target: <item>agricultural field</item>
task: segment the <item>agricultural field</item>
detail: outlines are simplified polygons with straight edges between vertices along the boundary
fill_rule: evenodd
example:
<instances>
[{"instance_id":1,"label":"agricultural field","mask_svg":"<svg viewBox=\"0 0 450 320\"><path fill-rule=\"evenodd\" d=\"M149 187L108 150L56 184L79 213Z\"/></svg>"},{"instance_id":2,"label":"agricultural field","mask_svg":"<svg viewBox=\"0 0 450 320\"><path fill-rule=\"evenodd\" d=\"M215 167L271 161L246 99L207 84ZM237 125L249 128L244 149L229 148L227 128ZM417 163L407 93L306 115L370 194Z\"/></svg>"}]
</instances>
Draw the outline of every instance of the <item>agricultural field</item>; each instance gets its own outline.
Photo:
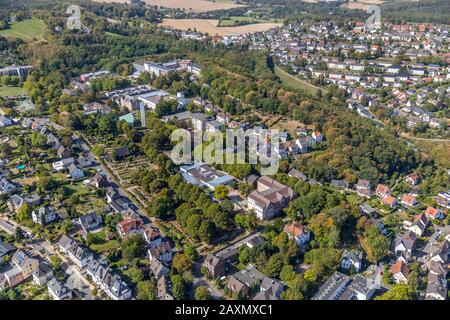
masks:
<instances>
[{"instance_id":1,"label":"agricultural field","mask_svg":"<svg viewBox=\"0 0 450 320\"><path fill-rule=\"evenodd\" d=\"M218 27L219 22L218 20L210 19L165 19L160 25L165 27L182 30L197 30L197 31L210 34L212 36L218 35L219 36L228 36L259 32L266 31L273 28L279 27L283 24L279 23L260 23L250 24L234 27Z\"/></svg>"},{"instance_id":2,"label":"agricultural field","mask_svg":"<svg viewBox=\"0 0 450 320\"><path fill-rule=\"evenodd\" d=\"M16 22L12 23L9 29L1 30L0 35L9 38L20 38L26 41L36 41L43 40L43 37L45 25L44 21L37 19L29 19L24 21Z\"/></svg>"},{"instance_id":3,"label":"agricultural field","mask_svg":"<svg viewBox=\"0 0 450 320\"><path fill-rule=\"evenodd\" d=\"M210 1L204 0L144 0L145 4L169 8L177 8L198 13L219 10L225 10L233 8L245 6L235 3L231 0ZM119 3L129 3L129 0L93 0L96 2Z\"/></svg>"},{"instance_id":4,"label":"agricultural field","mask_svg":"<svg viewBox=\"0 0 450 320\"><path fill-rule=\"evenodd\" d=\"M218 24L218 27L233 27L240 26L248 24L265 23L282 23L282 19L276 20L278 19L264 20L260 20L252 17L238 16L232 16L227 19L221 19Z\"/></svg>"},{"instance_id":5,"label":"agricultural field","mask_svg":"<svg viewBox=\"0 0 450 320\"><path fill-rule=\"evenodd\" d=\"M380 0L354 0L347 3L342 4L341 6L350 9L354 9L367 10L367 8L371 5L380 5L384 3L386 1Z\"/></svg>"}]
</instances>

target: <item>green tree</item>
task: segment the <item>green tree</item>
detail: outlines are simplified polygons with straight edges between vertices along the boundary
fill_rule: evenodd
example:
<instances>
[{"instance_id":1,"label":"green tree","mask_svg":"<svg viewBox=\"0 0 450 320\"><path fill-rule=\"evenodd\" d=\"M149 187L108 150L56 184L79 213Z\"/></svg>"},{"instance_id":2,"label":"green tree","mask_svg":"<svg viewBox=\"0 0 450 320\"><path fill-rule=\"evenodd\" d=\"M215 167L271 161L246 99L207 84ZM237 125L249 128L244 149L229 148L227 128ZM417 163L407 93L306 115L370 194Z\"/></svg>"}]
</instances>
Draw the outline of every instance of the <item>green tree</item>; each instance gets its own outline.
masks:
<instances>
[{"instance_id":1,"label":"green tree","mask_svg":"<svg viewBox=\"0 0 450 320\"><path fill-rule=\"evenodd\" d=\"M270 277L278 277L284 265L283 258L282 254L278 253L279 254L275 254L270 257L265 271L265 274Z\"/></svg>"},{"instance_id":2,"label":"green tree","mask_svg":"<svg viewBox=\"0 0 450 320\"><path fill-rule=\"evenodd\" d=\"M192 264L186 254L178 253L174 255L172 265L174 269L179 273L177 274L183 274L191 270Z\"/></svg>"},{"instance_id":3,"label":"green tree","mask_svg":"<svg viewBox=\"0 0 450 320\"><path fill-rule=\"evenodd\" d=\"M220 185L216 187L214 191L214 197L218 200L224 200L228 195L228 189L227 187L223 185Z\"/></svg>"},{"instance_id":4,"label":"green tree","mask_svg":"<svg viewBox=\"0 0 450 320\"><path fill-rule=\"evenodd\" d=\"M210 300L211 298L211 294L208 289L204 286L200 286L196 288L195 293L195 299L198 300Z\"/></svg>"},{"instance_id":5,"label":"green tree","mask_svg":"<svg viewBox=\"0 0 450 320\"><path fill-rule=\"evenodd\" d=\"M413 293L410 288L407 284L396 284L387 292L382 295L375 298L375 300L413 300Z\"/></svg>"},{"instance_id":6,"label":"green tree","mask_svg":"<svg viewBox=\"0 0 450 320\"><path fill-rule=\"evenodd\" d=\"M61 265L61 259L56 255L54 255L50 257L50 261L53 268L53 269L58 270L60 269Z\"/></svg>"},{"instance_id":7,"label":"green tree","mask_svg":"<svg viewBox=\"0 0 450 320\"><path fill-rule=\"evenodd\" d=\"M19 222L22 223L29 221L30 221L31 218L32 208L29 204L24 204L18 209L17 214L16 216Z\"/></svg>"},{"instance_id":8,"label":"green tree","mask_svg":"<svg viewBox=\"0 0 450 320\"><path fill-rule=\"evenodd\" d=\"M129 261L134 260L132 259L142 257L145 255L146 249L146 242L144 238L140 235L133 235L125 239L121 244L122 254L123 258Z\"/></svg>"},{"instance_id":9,"label":"green tree","mask_svg":"<svg viewBox=\"0 0 450 320\"><path fill-rule=\"evenodd\" d=\"M187 294L186 285L184 280L182 276L177 274L172 274L171 277L172 287L172 291L175 298L179 300L183 300L187 298Z\"/></svg>"},{"instance_id":10,"label":"green tree","mask_svg":"<svg viewBox=\"0 0 450 320\"><path fill-rule=\"evenodd\" d=\"M155 300L155 287L152 281L142 281L138 282L137 287L137 296L139 300Z\"/></svg>"}]
</instances>

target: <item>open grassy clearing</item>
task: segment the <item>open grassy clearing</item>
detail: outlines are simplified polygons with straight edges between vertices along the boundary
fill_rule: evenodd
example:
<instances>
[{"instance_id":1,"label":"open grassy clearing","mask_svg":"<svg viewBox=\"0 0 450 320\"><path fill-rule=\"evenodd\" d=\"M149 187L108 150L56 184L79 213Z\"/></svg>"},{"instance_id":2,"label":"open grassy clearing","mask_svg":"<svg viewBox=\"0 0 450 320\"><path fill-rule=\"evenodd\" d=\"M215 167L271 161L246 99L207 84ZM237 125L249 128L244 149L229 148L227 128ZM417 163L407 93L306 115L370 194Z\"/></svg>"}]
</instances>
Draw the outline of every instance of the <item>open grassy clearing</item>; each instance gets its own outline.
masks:
<instances>
[{"instance_id":1,"label":"open grassy clearing","mask_svg":"<svg viewBox=\"0 0 450 320\"><path fill-rule=\"evenodd\" d=\"M292 75L291 75L277 66L275 66L275 74L278 76L282 83L289 87L293 89L296 89L303 90L309 93L315 95L319 89L320 90L324 91L323 90L299 78Z\"/></svg>"},{"instance_id":2,"label":"open grassy clearing","mask_svg":"<svg viewBox=\"0 0 450 320\"><path fill-rule=\"evenodd\" d=\"M0 97L16 96L21 95L27 95L28 93L28 91L20 87L2 86L0 86Z\"/></svg>"},{"instance_id":3,"label":"open grassy clearing","mask_svg":"<svg viewBox=\"0 0 450 320\"><path fill-rule=\"evenodd\" d=\"M3 30L0 31L0 36L12 38L20 38L26 41L35 41L44 40L43 36L44 32L45 24L43 20L35 19L30 19L26 20L12 23L9 29Z\"/></svg>"}]
</instances>

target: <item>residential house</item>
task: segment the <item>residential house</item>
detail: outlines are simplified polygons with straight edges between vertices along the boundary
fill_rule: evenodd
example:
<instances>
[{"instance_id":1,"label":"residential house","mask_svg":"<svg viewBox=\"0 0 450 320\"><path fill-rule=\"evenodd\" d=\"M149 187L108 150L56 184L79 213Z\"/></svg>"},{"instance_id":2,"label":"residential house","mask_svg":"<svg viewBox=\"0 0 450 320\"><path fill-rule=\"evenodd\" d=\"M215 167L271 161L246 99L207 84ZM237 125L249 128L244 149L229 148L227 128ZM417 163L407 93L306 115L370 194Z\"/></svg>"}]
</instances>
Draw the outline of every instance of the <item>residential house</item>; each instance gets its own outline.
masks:
<instances>
[{"instance_id":1,"label":"residential house","mask_svg":"<svg viewBox=\"0 0 450 320\"><path fill-rule=\"evenodd\" d=\"M79 222L83 230L86 234L90 232L95 232L102 229L103 227L102 221L102 217L93 212L84 215L79 218Z\"/></svg>"},{"instance_id":2,"label":"residential house","mask_svg":"<svg viewBox=\"0 0 450 320\"><path fill-rule=\"evenodd\" d=\"M75 163L75 161L73 157L71 157L69 158L63 159L59 161L52 163L52 166L53 170L57 171L61 171L67 169L70 165Z\"/></svg>"},{"instance_id":3,"label":"residential house","mask_svg":"<svg viewBox=\"0 0 450 320\"><path fill-rule=\"evenodd\" d=\"M273 299L268 299L271 300L278 300L285 287L283 283L275 279L270 278L268 277L264 277L260 285L260 292L264 292L268 294L269 296L275 298Z\"/></svg>"},{"instance_id":4,"label":"residential house","mask_svg":"<svg viewBox=\"0 0 450 320\"><path fill-rule=\"evenodd\" d=\"M82 245L78 244L76 244L69 248L68 253L70 259L81 269L87 266L93 259L93 253L86 247Z\"/></svg>"},{"instance_id":5,"label":"residential house","mask_svg":"<svg viewBox=\"0 0 450 320\"><path fill-rule=\"evenodd\" d=\"M70 149L63 146L61 146L57 149L57 153L61 160L62 159L66 159L71 157L71 151Z\"/></svg>"},{"instance_id":6,"label":"residential house","mask_svg":"<svg viewBox=\"0 0 450 320\"><path fill-rule=\"evenodd\" d=\"M49 281L53 278L54 274L52 268L47 263L41 262L38 267L33 273L33 281L36 285L40 286L44 286Z\"/></svg>"},{"instance_id":7,"label":"residential house","mask_svg":"<svg viewBox=\"0 0 450 320\"><path fill-rule=\"evenodd\" d=\"M389 206L389 207L393 208L397 206L397 199L390 195L385 195L381 200L381 204L384 205Z\"/></svg>"},{"instance_id":8,"label":"residential house","mask_svg":"<svg viewBox=\"0 0 450 320\"><path fill-rule=\"evenodd\" d=\"M170 244L167 240L161 243L161 244L151 248L148 251L148 256L150 261L154 259L160 260L161 261L165 263L170 263L172 260L172 249Z\"/></svg>"},{"instance_id":9,"label":"residential house","mask_svg":"<svg viewBox=\"0 0 450 320\"><path fill-rule=\"evenodd\" d=\"M442 211L433 207L431 207L430 206L426 209L425 213L425 216L430 219L436 219L441 220L445 217Z\"/></svg>"},{"instance_id":10,"label":"residential house","mask_svg":"<svg viewBox=\"0 0 450 320\"><path fill-rule=\"evenodd\" d=\"M263 176L258 179L257 184L257 190L253 191L249 194L247 204L249 210L255 210L256 216L262 220L270 220L280 211L287 206L290 201L294 199L295 195L294 191L292 189L269 177Z\"/></svg>"},{"instance_id":11,"label":"residential house","mask_svg":"<svg viewBox=\"0 0 450 320\"><path fill-rule=\"evenodd\" d=\"M341 261L341 267L346 270L350 270L352 268L357 272L361 271L362 263L362 252L350 251L345 251L343 254Z\"/></svg>"},{"instance_id":12,"label":"residential house","mask_svg":"<svg viewBox=\"0 0 450 320\"><path fill-rule=\"evenodd\" d=\"M162 262L156 259L154 259L150 261L150 270L154 277L157 279L161 278L163 276L169 276L170 272L170 269Z\"/></svg>"},{"instance_id":13,"label":"residential house","mask_svg":"<svg viewBox=\"0 0 450 320\"><path fill-rule=\"evenodd\" d=\"M359 179L359 180L355 187L356 189L357 194L362 197L364 197L370 199L371 197L371 185L369 181L364 179Z\"/></svg>"},{"instance_id":14,"label":"residential house","mask_svg":"<svg viewBox=\"0 0 450 320\"><path fill-rule=\"evenodd\" d=\"M92 162L90 158L82 155L78 157L77 161L79 166L83 168L90 167L92 164Z\"/></svg>"},{"instance_id":15,"label":"residential house","mask_svg":"<svg viewBox=\"0 0 450 320\"><path fill-rule=\"evenodd\" d=\"M138 217L128 216L118 223L116 228L121 238L125 238L132 235L137 234L141 234L143 230L142 229L143 223L142 219Z\"/></svg>"},{"instance_id":16,"label":"residential house","mask_svg":"<svg viewBox=\"0 0 450 320\"><path fill-rule=\"evenodd\" d=\"M16 212L21 206L25 204L25 199L21 197L21 196L17 194L13 194L8 200L7 203L8 209L12 212Z\"/></svg>"},{"instance_id":17,"label":"residential house","mask_svg":"<svg viewBox=\"0 0 450 320\"><path fill-rule=\"evenodd\" d=\"M12 245L8 243L3 242L2 243L0 238L0 240L0 261L7 255L8 255L14 251L17 249Z\"/></svg>"},{"instance_id":18,"label":"residential house","mask_svg":"<svg viewBox=\"0 0 450 320\"><path fill-rule=\"evenodd\" d=\"M345 191L349 190L349 183L347 181L343 180L331 180L331 185L336 188L340 190L344 190Z\"/></svg>"},{"instance_id":19,"label":"residential house","mask_svg":"<svg viewBox=\"0 0 450 320\"><path fill-rule=\"evenodd\" d=\"M416 215L411 225L407 226L407 230L412 231L415 235L419 237L423 234L427 227L429 222L425 215L423 214L419 214L421 215Z\"/></svg>"},{"instance_id":20,"label":"residential house","mask_svg":"<svg viewBox=\"0 0 450 320\"><path fill-rule=\"evenodd\" d=\"M32 219L34 223L42 225L46 225L56 220L57 218L57 214L56 209L51 206L46 205L39 207L39 208L32 211Z\"/></svg>"},{"instance_id":21,"label":"residential house","mask_svg":"<svg viewBox=\"0 0 450 320\"><path fill-rule=\"evenodd\" d=\"M399 260L391 267L390 271L393 277L395 283L407 283L408 281L409 269L403 260Z\"/></svg>"},{"instance_id":22,"label":"residential house","mask_svg":"<svg viewBox=\"0 0 450 320\"><path fill-rule=\"evenodd\" d=\"M428 300L446 300L447 298L447 280L445 276L431 273L428 276L427 286L425 296L427 301Z\"/></svg>"},{"instance_id":23,"label":"residential house","mask_svg":"<svg viewBox=\"0 0 450 320\"><path fill-rule=\"evenodd\" d=\"M437 204L442 207L449 209L450 209L450 190L446 192L439 192L438 196L435 199Z\"/></svg>"},{"instance_id":24,"label":"residential house","mask_svg":"<svg viewBox=\"0 0 450 320\"><path fill-rule=\"evenodd\" d=\"M401 236L397 236L394 242L394 253L399 259L403 259L406 263L407 262L411 261L414 247L415 246L416 236L412 231L407 231Z\"/></svg>"},{"instance_id":25,"label":"residential house","mask_svg":"<svg viewBox=\"0 0 450 320\"><path fill-rule=\"evenodd\" d=\"M19 269L22 274L24 280L25 279L26 279L32 275L34 271L38 268L39 264L39 262L37 259L29 257L25 252L20 249L15 252L11 259L12 265Z\"/></svg>"},{"instance_id":26,"label":"residential house","mask_svg":"<svg viewBox=\"0 0 450 320\"><path fill-rule=\"evenodd\" d=\"M381 198L386 197L384 196L390 195L391 192L390 188L386 185L382 184L378 184L376 188L376 195Z\"/></svg>"},{"instance_id":27,"label":"residential house","mask_svg":"<svg viewBox=\"0 0 450 320\"><path fill-rule=\"evenodd\" d=\"M253 266L249 265L246 269L237 272L230 277L227 284L227 288L234 294L238 296L242 296L246 297L250 294L251 290L261 284L265 276L260 272Z\"/></svg>"},{"instance_id":28,"label":"residential house","mask_svg":"<svg viewBox=\"0 0 450 320\"><path fill-rule=\"evenodd\" d=\"M414 207L418 204L415 196L407 194L403 194L401 199L401 203L406 206L410 207Z\"/></svg>"},{"instance_id":29,"label":"residential house","mask_svg":"<svg viewBox=\"0 0 450 320\"><path fill-rule=\"evenodd\" d=\"M412 173L408 175L405 180L413 186L417 185L420 181L420 180L419 176L415 173Z\"/></svg>"},{"instance_id":30,"label":"residential house","mask_svg":"<svg viewBox=\"0 0 450 320\"><path fill-rule=\"evenodd\" d=\"M350 284L345 290L339 297L339 300L369 300L373 295L378 288L375 279L365 277L359 274L357 274Z\"/></svg>"},{"instance_id":31,"label":"residential house","mask_svg":"<svg viewBox=\"0 0 450 320\"><path fill-rule=\"evenodd\" d=\"M156 247L162 244L162 239L161 234L158 228L153 226L145 226L144 229L143 234L145 239L151 248L152 247Z\"/></svg>"},{"instance_id":32,"label":"residential house","mask_svg":"<svg viewBox=\"0 0 450 320\"><path fill-rule=\"evenodd\" d=\"M72 163L73 164L70 164L68 168L70 177L75 180L78 179L80 179L84 177L84 173L82 169L76 165Z\"/></svg>"},{"instance_id":33,"label":"residential house","mask_svg":"<svg viewBox=\"0 0 450 320\"><path fill-rule=\"evenodd\" d=\"M158 299L163 300L174 300L174 298L172 294L171 287L169 279L169 277L165 275L164 275L157 279L157 295Z\"/></svg>"},{"instance_id":34,"label":"residential house","mask_svg":"<svg viewBox=\"0 0 450 320\"><path fill-rule=\"evenodd\" d=\"M310 240L310 231L309 231L299 222L294 222L290 224L286 224L284 227L284 230L287 234L289 238L295 240L295 241L299 246L304 247Z\"/></svg>"},{"instance_id":35,"label":"residential house","mask_svg":"<svg viewBox=\"0 0 450 320\"><path fill-rule=\"evenodd\" d=\"M3 274L4 278L3 282L4 281L5 282L12 288L18 285L24 281L25 279L23 274L19 268L15 267L14 267ZM0 274L1 276L1 272Z\"/></svg>"},{"instance_id":36,"label":"residential house","mask_svg":"<svg viewBox=\"0 0 450 320\"><path fill-rule=\"evenodd\" d=\"M130 289L124 281L117 275L112 273L109 267L103 263L99 261L94 259L89 264L86 271L89 276L91 277L93 282L97 285L113 300L127 300L131 298L132 294Z\"/></svg>"},{"instance_id":37,"label":"residential house","mask_svg":"<svg viewBox=\"0 0 450 320\"><path fill-rule=\"evenodd\" d=\"M204 267L207 269L212 278L218 278L224 275L226 270L225 266L225 262L222 258L210 253L205 259L202 265Z\"/></svg>"},{"instance_id":38,"label":"residential house","mask_svg":"<svg viewBox=\"0 0 450 320\"><path fill-rule=\"evenodd\" d=\"M49 281L48 281L47 285L48 291L55 301L56 300L64 300L72 298L72 291L64 284L60 282L54 277Z\"/></svg>"},{"instance_id":39,"label":"residential house","mask_svg":"<svg viewBox=\"0 0 450 320\"><path fill-rule=\"evenodd\" d=\"M361 214L371 217L375 215L376 214L376 210L372 207L364 203L359 206L359 207L361 211Z\"/></svg>"},{"instance_id":40,"label":"residential house","mask_svg":"<svg viewBox=\"0 0 450 320\"><path fill-rule=\"evenodd\" d=\"M16 191L17 190L17 186L13 183L8 180L9 179L4 178L0 178L0 195L9 194L10 194Z\"/></svg>"},{"instance_id":41,"label":"residential house","mask_svg":"<svg viewBox=\"0 0 450 320\"><path fill-rule=\"evenodd\" d=\"M92 180L93 185L98 189L101 188L105 188L109 186L109 183L107 177L99 173L96 173Z\"/></svg>"}]
</instances>

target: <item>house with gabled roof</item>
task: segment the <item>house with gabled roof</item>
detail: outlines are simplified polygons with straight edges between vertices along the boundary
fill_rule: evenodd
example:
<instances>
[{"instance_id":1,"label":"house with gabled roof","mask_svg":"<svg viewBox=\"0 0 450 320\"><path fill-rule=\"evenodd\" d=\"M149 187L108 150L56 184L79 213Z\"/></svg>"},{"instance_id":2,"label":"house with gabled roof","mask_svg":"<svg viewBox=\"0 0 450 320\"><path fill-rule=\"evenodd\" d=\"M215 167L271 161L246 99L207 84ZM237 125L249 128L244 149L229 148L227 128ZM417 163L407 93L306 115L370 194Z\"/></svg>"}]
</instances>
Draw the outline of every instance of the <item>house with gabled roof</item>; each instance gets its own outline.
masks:
<instances>
[{"instance_id":1,"label":"house with gabled roof","mask_svg":"<svg viewBox=\"0 0 450 320\"><path fill-rule=\"evenodd\" d=\"M418 203L415 196L413 195L407 194L403 194L401 199L401 203L406 206L409 207L415 207Z\"/></svg>"},{"instance_id":2,"label":"house with gabled roof","mask_svg":"<svg viewBox=\"0 0 450 320\"><path fill-rule=\"evenodd\" d=\"M56 300L66 300L72 298L72 291L64 284L59 281L54 277L47 283L47 285L48 291L55 301Z\"/></svg>"},{"instance_id":3,"label":"house with gabled roof","mask_svg":"<svg viewBox=\"0 0 450 320\"><path fill-rule=\"evenodd\" d=\"M355 186L356 191L359 196L364 197L370 199L372 194L371 189L371 185L370 181L363 179L359 179L356 185Z\"/></svg>"},{"instance_id":4,"label":"house with gabled roof","mask_svg":"<svg viewBox=\"0 0 450 320\"><path fill-rule=\"evenodd\" d=\"M382 184L378 184L376 188L376 195L381 198L385 197L386 195L390 195L391 191L389 187L386 185Z\"/></svg>"},{"instance_id":5,"label":"house with gabled roof","mask_svg":"<svg viewBox=\"0 0 450 320\"><path fill-rule=\"evenodd\" d=\"M407 283L408 279L409 271L409 269L406 264L402 260L398 260L391 268L390 271L393 277L395 283Z\"/></svg>"},{"instance_id":6,"label":"house with gabled roof","mask_svg":"<svg viewBox=\"0 0 450 320\"><path fill-rule=\"evenodd\" d=\"M24 250L18 249L14 254L11 259L12 265L19 269L23 276L23 279L26 279L32 275L34 271L38 268L39 262L37 259L31 257L23 251Z\"/></svg>"},{"instance_id":7,"label":"house with gabled roof","mask_svg":"<svg viewBox=\"0 0 450 320\"><path fill-rule=\"evenodd\" d=\"M170 273L170 269L162 262L156 259L154 259L150 261L150 270L152 275L157 279L158 279L163 276L168 276Z\"/></svg>"},{"instance_id":8,"label":"house with gabled roof","mask_svg":"<svg viewBox=\"0 0 450 320\"><path fill-rule=\"evenodd\" d=\"M407 230L412 231L415 235L419 237L423 234L427 227L429 222L425 215L423 214L418 214L420 215L416 215L412 223L408 226L406 226Z\"/></svg>"},{"instance_id":9,"label":"house with gabled roof","mask_svg":"<svg viewBox=\"0 0 450 320\"><path fill-rule=\"evenodd\" d=\"M157 280L157 297L161 300L174 300L174 298L172 294L172 291L170 281L168 276L164 275Z\"/></svg>"},{"instance_id":10,"label":"house with gabled roof","mask_svg":"<svg viewBox=\"0 0 450 320\"><path fill-rule=\"evenodd\" d=\"M205 259L202 265L204 267L207 269L212 278L218 278L224 275L226 270L226 264L224 260L220 257L210 253Z\"/></svg>"},{"instance_id":11,"label":"house with gabled roof","mask_svg":"<svg viewBox=\"0 0 450 320\"><path fill-rule=\"evenodd\" d=\"M46 205L39 207L39 208L32 211L32 219L34 223L42 225L46 225L49 224L57 219L57 214L56 209L51 206Z\"/></svg>"},{"instance_id":12,"label":"house with gabled roof","mask_svg":"<svg viewBox=\"0 0 450 320\"><path fill-rule=\"evenodd\" d=\"M38 267L33 273L33 282L39 286L43 286L48 283L47 282L53 278L53 270L50 265L44 262L40 262Z\"/></svg>"},{"instance_id":13,"label":"house with gabled roof","mask_svg":"<svg viewBox=\"0 0 450 320\"><path fill-rule=\"evenodd\" d=\"M303 247L304 246L310 241L310 231L309 231L299 222L294 222L290 224L286 224L283 229L285 231L289 238L294 240L297 244L298 245Z\"/></svg>"},{"instance_id":14,"label":"house with gabled roof","mask_svg":"<svg viewBox=\"0 0 450 320\"><path fill-rule=\"evenodd\" d=\"M346 270L350 270L353 267L356 272L360 271L362 267L362 252L354 251L345 251L342 256L341 263L341 267Z\"/></svg>"},{"instance_id":15,"label":"house with gabled roof","mask_svg":"<svg viewBox=\"0 0 450 320\"><path fill-rule=\"evenodd\" d=\"M154 259L156 259L166 263L170 263L172 260L172 249L170 243L167 241L165 241L160 244L156 246L149 249L148 250L148 256L150 261Z\"/></svg>"},{"instance_id":16,"label":"house with gabled roof","mask_svg":"<svg viewBox=\"0 0 450 320\"><path fill-rule=\"evenodd\" d=\"M399 259L403 259L406 263L407 262L411 261L412 257L412 252L413 252L416 240L416 235L411 231L407 231L401 236L397 236L395 240L394 241L394 253Z\"/></svg>"},{"instance_id":17,"label":"house with gabled roof","mask_svg":"<svg viewBox=\"0 0 450 320\"><path fill-rule=\"evenodd\" d=\"M381 204L384 205L388 206L392 208L393 208L397 206L397 199L392 196L388 194L384 196L383 197L381 200Z\"/></svg>"},{"instance_id":18,"label":"house with gabled roof","mask_svg":"<svg viewBox=\"0 0 450 320\"><path fill-rule=\"evenodd\" d=\"M427 286L425 296L427 301L428 300L446 300L447 298L447 281L445 276L432 273L431 272L428 276Z\"/></svg>"},{"instance_id":19,"label":"house with gabled roof","mask_svg":"<svg viewBox=\"0 0 450 320\"><path fill-rule=\"evenodd\" d=\"M436 219L441 220L445 217L442 211L433 207L429 206L426 210L425 212L425 216L430 219Z\"/></svg>"},{"instance_id":20,"label":"house with gabled roof","mask_svg":"<svg viewBox=\"0 0 450 320\"><path fill-rule=\"evenodd\" d=\"M420 181L420 180L419 176L415 173L412 173L408 175L405 180L409 183L414 186L418 184Z\"/></svg>"},{"instance_id":21,"label":"house with gabled roof","mask_svg":"<svg viewBox=\"0 0 450 320\"><path fill-rule=\"evenodd\" d=\"M95 232L102 229L103 228L102 219L101 215L98 215L94 212L90 212L92 213L89 213L79 217L79 222L83 230L86 234L90 232Z\"/></svg>"}]
</instances>

